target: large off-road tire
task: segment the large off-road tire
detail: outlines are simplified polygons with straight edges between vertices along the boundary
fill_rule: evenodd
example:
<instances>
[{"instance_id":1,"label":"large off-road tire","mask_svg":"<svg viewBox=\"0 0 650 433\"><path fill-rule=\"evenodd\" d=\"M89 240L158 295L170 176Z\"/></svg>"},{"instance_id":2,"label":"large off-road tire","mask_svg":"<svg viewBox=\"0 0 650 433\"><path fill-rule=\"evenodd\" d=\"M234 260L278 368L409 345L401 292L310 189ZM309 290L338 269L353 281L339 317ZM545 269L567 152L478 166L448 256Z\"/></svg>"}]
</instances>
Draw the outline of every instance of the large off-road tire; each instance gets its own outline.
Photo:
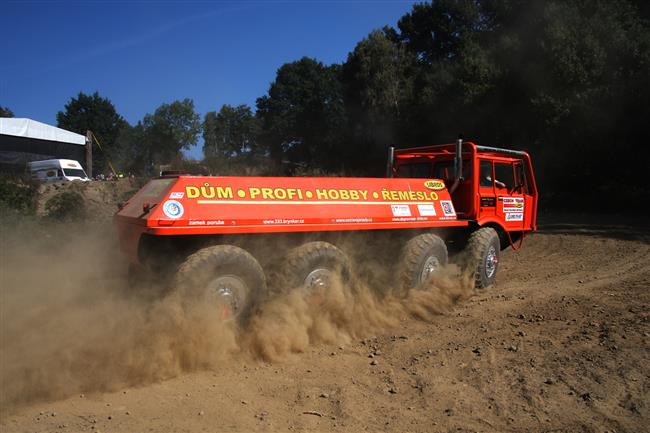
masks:
<instances>
[{"instance_id":1,"label":"large off-road tire","mask_svg":"<svg viewBox=\"0 0 650 433\"><path fill-rule=\"evenodd\" d=\"M262 268L256 259L248 252L238 247L230 245L218 245L202 249L191 255L180 265L175 277L175 288L187 303L206 302L215 305L215 316L218 320L227 321L235 320L240 324L245 324L253 307L266 290L266 279Z\"/></svg>"},{"instance_id":2,"label":"large off-road tire","mask_svg":"<svg viewBox=\"0 0 650 433\"><path fill-rule=\"evenodd\" d=\"M448 264L448 251L445 243L439 236L429 233L424 233L411 238L403 247L399 259L397 275L397 280L394 286L398 295L406 295L409 290L422 286L425 283L435 277L435 273Z\"/></svg>"},{"instance_id":3,"label":"large off-road tire","mask_svg":"<svg viewBox=\"0 0 650 433\"><path fill-rule=\"evenodd\" d=\"M349 281L351 274L350 261L346 254L334 245L327 242L318 241L306 243L289 251L281 267L277 284L280 284L279 290L284 291L295 289L303 290L307 294L313 294L328 289L337 279L343 283Z\"/></svg>"},{"instance_id":4,"label":"large off-road tire","mask_svg":"<svg viewBox=\"0 0 650 433\"><path fill-rule=\"evenodd\" d=\"M465 272L473 279L475 288L480 289L484 289L489 287L495 282L498 267L500 250L500 239L496 230L490 227L485 227L477 230L472 233L462 254L462 266Z\"/></svg>"}]
</instances>

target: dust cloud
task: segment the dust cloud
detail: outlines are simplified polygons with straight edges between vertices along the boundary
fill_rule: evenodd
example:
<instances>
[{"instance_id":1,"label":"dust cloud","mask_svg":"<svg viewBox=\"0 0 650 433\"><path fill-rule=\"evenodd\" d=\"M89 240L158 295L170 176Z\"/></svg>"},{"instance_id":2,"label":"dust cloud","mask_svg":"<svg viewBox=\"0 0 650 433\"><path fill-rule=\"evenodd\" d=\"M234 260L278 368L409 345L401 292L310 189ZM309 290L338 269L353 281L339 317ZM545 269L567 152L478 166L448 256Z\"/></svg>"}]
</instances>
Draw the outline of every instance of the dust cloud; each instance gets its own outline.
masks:
<instances>
[{"instance_id":1,"label":"dust cloud","mask_svg":"<svg viewBox=\"0 0 650 433\"><path fill-rule=\"evenodd\" d=\"M279 362L291 354L305 351L311 344L345 344L392 327L409 316L427 321L471 294L470 286L454 266L449 266L429 286L411 291L405 299L392 295L390 290L379 290L363 278L355 277L346 284L334 284L314 302L314 295L306 296L298 290L286 290L269 298L253 315L245 330L239 332L234 325L216 320L211 305L184 302L175 292L153 298L137 296L126 289L126 266L117 247L115 233L104 226L83 226L71 231L69 226L44 225L40 224L2 233L3 248L0 264L0 406L5 409L33 401L61 398L77 393L112 390L168 379L184 372L216 368L236 356ZM366 269L360 275L373 271Z\"/></svg>"},{"instance_id":2,"label":"dust cloud","mask_svg":"<svg viewBox=\"0 0 650 433\"><path fill-rule=\"evenodd\" d=\"M195 305L193 309L181 309L178 301L171 296L153 302L130 295L125 291L125 268L114 240L116 236L108 230L89 226L71 231L69 226L38 226L22 233L3 233L4 250L1 263L2 267L0 301L0 341L2 348L0 359L0 405L4 407L17 403L62 397L75 392L109 390L173 377L183 371L210 368L236 350L234 333L226 325L210 320L205 306Z\"/></svg>"},{"instance_id":3,"label":"dust cloud","mask_svg":"<svg viewBox=\"0 0 650 433\"><path fill-rule=\"evenodd\" d=\"M252 319L242 338L242 347L253 354L269 361L281 360L290 353L301 353L314 344L347 344L354 340L395 327L401 320L411 317L426 321L446 311L460 300L468 298L472 292L468 277L461 275L456 265L449 265L438 274L434 281L409 292L406 297L398 297L384 287L380 288L385 295L379 295L377 290L356 277L346 284L336 282L317 295L306 295L299 290L290 290L266 303Z\"/></svg>"}]
</instances>

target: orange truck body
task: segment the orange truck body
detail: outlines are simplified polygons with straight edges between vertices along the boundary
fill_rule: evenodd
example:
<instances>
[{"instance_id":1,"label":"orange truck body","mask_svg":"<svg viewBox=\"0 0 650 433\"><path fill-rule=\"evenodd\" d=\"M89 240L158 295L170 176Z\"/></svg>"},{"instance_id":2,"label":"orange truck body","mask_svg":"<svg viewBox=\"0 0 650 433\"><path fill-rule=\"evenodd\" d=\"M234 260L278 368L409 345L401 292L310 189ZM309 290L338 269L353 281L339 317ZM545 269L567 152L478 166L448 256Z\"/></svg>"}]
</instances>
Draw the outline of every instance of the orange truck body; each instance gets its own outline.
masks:
<instances>
[{"instance_id":1,"label":"orange truck body","mask_svg":"<svg viewBox=\"0 0 650 433\"><path fill-rule=\"evenodd\" d=\"M119 228L122 248L133 258L140 235L198 235L332 231L420 228L466 226L468 221L458 220L451 199L443 181L435 179L320 178L276 177L222 177L180 176L179 177L154 179L142 188L114 217Z\"/></svg>"},{"instance_id":2,"label":"orange truck body","mask_svg":"<svg viewBox=\"0 0 650 433\"><path fill-rule=\"evenodd\" d=\"M449 163L454 157L453 144L396 151L392 167L394 178L238 177L190 176L163 177L152 180L122 206L115 216L122 249L134 263L138 261L139 241L142 235L165 236L257 234L263 233L318 232L455 228L496 224L504 232L524 232L536 229L537 193L529 156L523 152L515 156L500 152L483 152L473 143L465 142L462 155L468 173L451 195L449 191L450 180ZM490 187L480 183L479 177L486 164L483 160L492 163L492 178L505 168L510 167L513 179L519 178L524 185L501 187L495 181ZM400 178L400 171L413 163L425 168L422 178Z\"/></svg>"}]
</instances>

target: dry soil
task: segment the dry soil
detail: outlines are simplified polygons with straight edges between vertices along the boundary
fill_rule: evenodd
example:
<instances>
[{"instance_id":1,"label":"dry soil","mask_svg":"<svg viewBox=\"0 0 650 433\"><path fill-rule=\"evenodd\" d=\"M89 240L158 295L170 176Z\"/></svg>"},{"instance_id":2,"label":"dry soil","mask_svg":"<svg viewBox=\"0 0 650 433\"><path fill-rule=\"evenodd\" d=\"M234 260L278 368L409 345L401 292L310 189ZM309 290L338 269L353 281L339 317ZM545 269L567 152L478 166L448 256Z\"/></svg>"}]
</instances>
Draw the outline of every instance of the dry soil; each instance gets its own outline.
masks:
<instances>
[{"instance_id":1,"label":"dry soil","mask_svg":"<svg viewBox=\"0 0 650 433\"><path fill-rule=\"evenodd\" d=\"M650 432L650 232L643 226L602 224L602 218L547 218L541 230L525 240L522 251L504 251L497 285L447 307L451 298L428 310L441 314L419 315L406 308L387 309L394 317L360 317L366 326L352 326L356 309L326 323L330 330L316 330L318 322L298 314L296 320L306 326L301 335L286 336L287 328L266 320L262 334L240 336L205 322L198 326L176 316L181 313L168 305L133 307L142 301L116 294L115 288L124 284L118 263L85 266L82 258L62 246L67 263L81 261L73 279L52 270L63 262L42 251L33 270L15 273L25 255L4 256L2 328L2 418L0 428L3 432L245 432L257 431L484 432ZM261 335L275 340L271 354L238 343L237 338L253 340ZM99 257L114 245L94 245L83 256ZM299 306L285 303L275 313L292 315ZM35 296L17 295L7 288L22 285ZM44 278L51 282L45 291L41 287ZM88 283L77 291L81 277ZM52 290L60 290L62 295L52 298ZM196 321L206 320L197 312Z\"/></svg>"}]
</instances>

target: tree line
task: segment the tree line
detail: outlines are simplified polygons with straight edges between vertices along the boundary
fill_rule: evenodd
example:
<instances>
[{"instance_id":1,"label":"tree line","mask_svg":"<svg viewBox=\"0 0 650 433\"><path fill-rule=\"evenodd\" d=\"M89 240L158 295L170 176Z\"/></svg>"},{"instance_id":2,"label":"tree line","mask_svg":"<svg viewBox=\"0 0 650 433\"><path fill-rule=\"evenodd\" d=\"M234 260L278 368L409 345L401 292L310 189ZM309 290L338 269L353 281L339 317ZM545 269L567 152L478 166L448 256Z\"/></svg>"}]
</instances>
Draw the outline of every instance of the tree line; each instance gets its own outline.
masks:
<instances>
[{"instance_id":1,"label":"tree line","mask_svg":"<svg viewBox=\"0 0 650 433\"><path fill-rule=\"evenodd\" d=\"M57 115L58 126L75 131L93 130L124 171L142 172L156 163L182 162L181 153L204 136L202 170L233 175L264 164L271 174L299 174L320 170L326 173L375 176L382 174L387 146L410 147L450 142L460 133L481 144L526 149L532 154L543 195L550 203L579 206L584 201L612 206L615 200L636 200L650 197L643 175L650 165L648 122L650 115L650 6L643 0L436 0L416 5L393 26L375 30L354 47L344 63L327 65L308 56L281 66L266 94L258 98L254 107L226 105L199 118L190 99L164 104L132 126L117 113L110 101L97 94L76 96ZM97 166L104 164L98 154Z\"/></svg>"}]
</instances>

